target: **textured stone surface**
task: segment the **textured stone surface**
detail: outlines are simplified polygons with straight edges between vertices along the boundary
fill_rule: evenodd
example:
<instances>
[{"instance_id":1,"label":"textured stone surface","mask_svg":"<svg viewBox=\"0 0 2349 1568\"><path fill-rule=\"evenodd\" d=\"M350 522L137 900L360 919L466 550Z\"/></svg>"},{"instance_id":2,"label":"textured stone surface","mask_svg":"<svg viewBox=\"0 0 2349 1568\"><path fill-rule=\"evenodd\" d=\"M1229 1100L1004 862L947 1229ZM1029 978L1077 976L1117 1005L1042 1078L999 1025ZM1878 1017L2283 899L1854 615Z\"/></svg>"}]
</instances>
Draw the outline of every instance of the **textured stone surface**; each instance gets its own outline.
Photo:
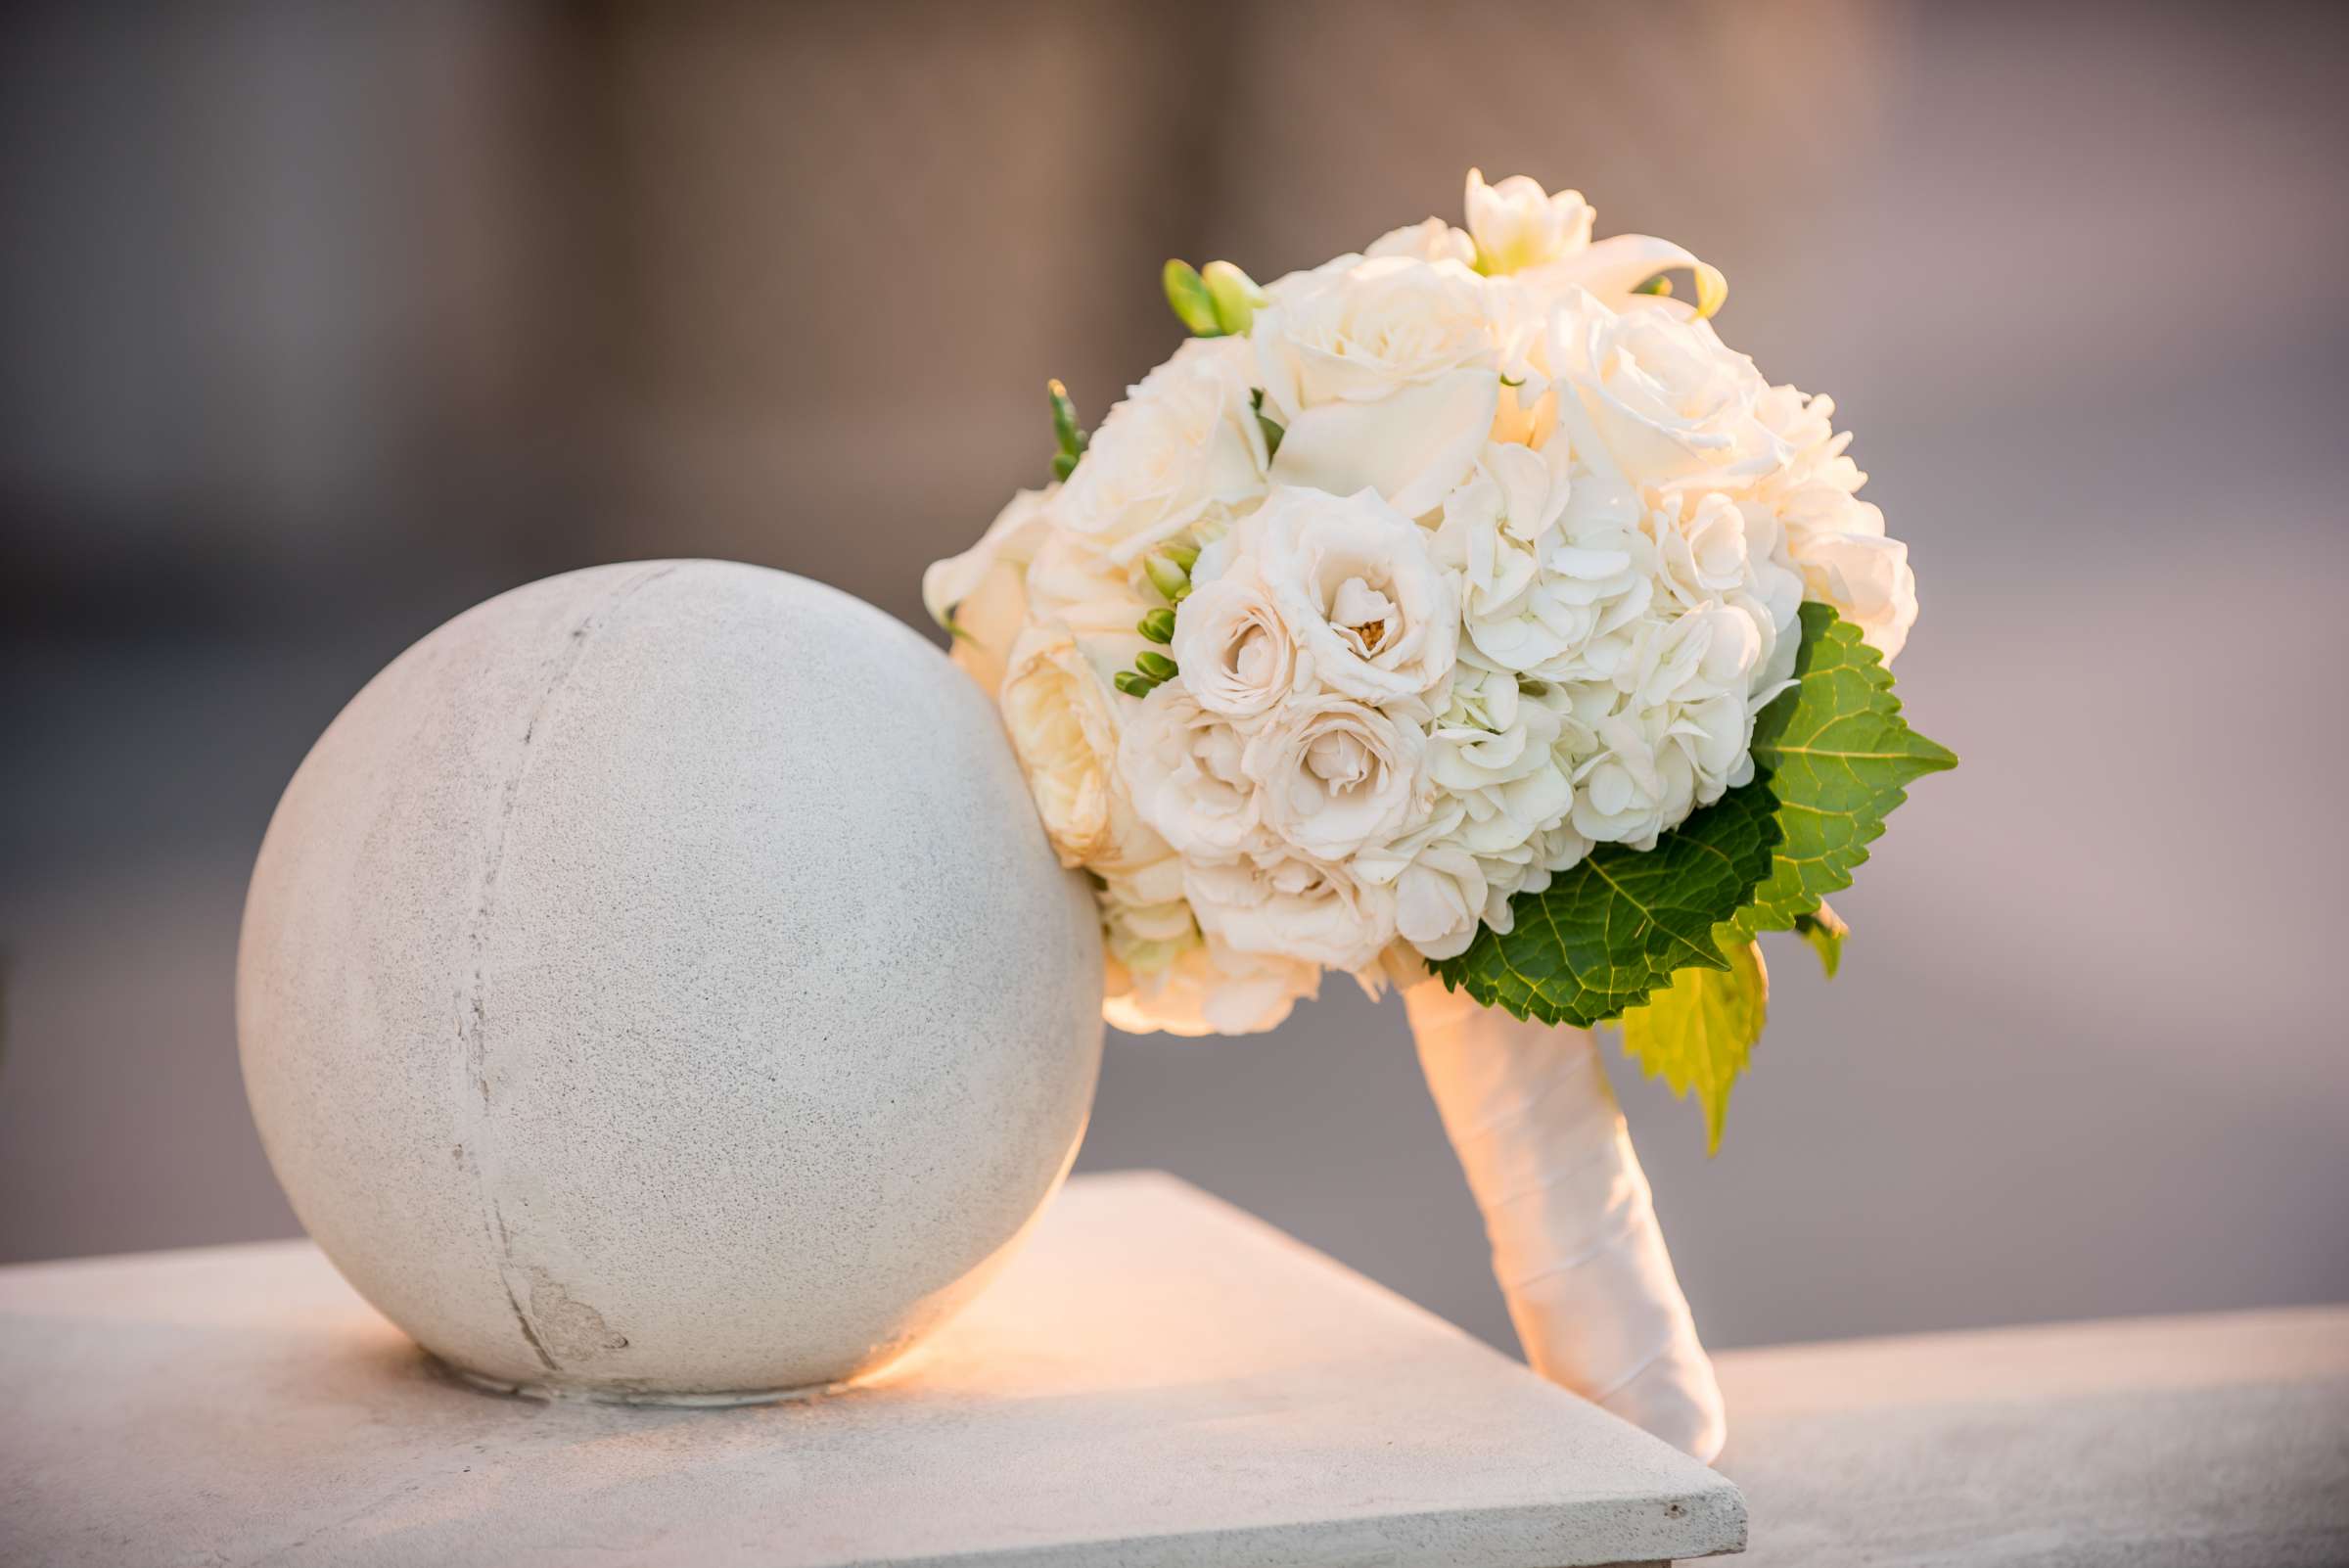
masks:
<instances>
[{"instance_id":1,"label":"textured stone surface","mask_svg":"<svg viewBox=\"0 0 2349 1568\"><path fill-rule=\"evenodd\" d=\"M2326 1568L2349 1562L2349 1309L2317 1309L2125 1320L1729 1352L1717 1361L1731 1416L1722 1468L1746 1490L1752 1508L1753 1563L1823 1568L1995 1564L2072 1568Z\"/></svg>"},{"instance_id":2,"label":"textured stone surface","mask_svg":"<svg viewBox=\"0 0 2349 1568\"><path fill-rule=\"evenodd\" d=\"M487 1397L439 1378L301 1242L0 1268L0 1561L64 1568L558 1563L755 1568L938 1561L1174 1568L1178 1565L1546 1568L1733 1550L1745 1530L1738 1492L1711 1471L1248 1217L1165 1176L1129 1175L1073 1180L994 1284L914 1354L863 1386L813 1401L727 1410L633 1408Z\"/></svg>"},{"instance_id":3,"label":"textured stone surface","mask_svg":"<svg viewBox=\"0 0 2349 1568\"><path fill-rule=\"evenodd\" d=\"M239 1032L249 1094L269 1157L306 1228L365 1297L433 1351L490 1379L624 1397L717 1396L829 1382L886 1362L975 1291L1067 1169L1088 1109L1100 1053L1098 936L1089 895L1050 854L993 714L969 682L909 629L845 594L780 573L708 561L601 567L529 585L468 612L412 647L364 689L327 730L285 792L253 874L238 974Z\"/></svg>"}]
</instances>

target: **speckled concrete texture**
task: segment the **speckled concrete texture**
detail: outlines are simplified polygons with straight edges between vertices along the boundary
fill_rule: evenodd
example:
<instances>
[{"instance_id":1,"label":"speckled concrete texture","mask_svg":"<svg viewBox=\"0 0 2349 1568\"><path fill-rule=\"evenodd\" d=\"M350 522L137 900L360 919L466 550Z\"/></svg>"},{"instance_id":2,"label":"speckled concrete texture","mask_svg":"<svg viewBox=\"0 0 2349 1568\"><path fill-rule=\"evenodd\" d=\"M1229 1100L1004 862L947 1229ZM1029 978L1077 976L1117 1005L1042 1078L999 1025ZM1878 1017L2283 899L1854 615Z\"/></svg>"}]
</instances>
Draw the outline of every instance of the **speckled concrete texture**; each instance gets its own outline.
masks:
<instances>
[{"instance_id":1,"label":"speckled concrete texture","mask_svg":"<svg viewBox=\"0 0 2349 1568\"><path fill-rule=\"evenodd\" d=\"M0 1561L63 1568L479 1568L592 1563L646 1568L1563 1568L1734 1551L1746 1536L1738 1490L1701 1465L1249 1217L1163 1176L1079 1176L992 1287L926 1345L886 1372L838 1395L746 1410L645 1409L480 1398L438 1377L299 1241L0 1268Z\"/></svg>"},{"instance_id":2,"label":"speckled concrete texture","mask_svg":"<svg viewBox=\"0 0 2349 1568\"><path fill-rule=\"evenodd\" d=\"M269 1157L305 1227L363 1295L431 1351L489 1381L618 1399L752 1394L837 1382L889 1361L983 1285L1068 1169L1088 1111L1101 1052L1098 934L1089 893L1053 860L990 705L921 637L860 601L782 573L718 562L660 562L598 568L533 583L473 609L411 647L331 724L288 787L261 849L247 905L238 972L239 1038L249 1096Z\"/></svg>"}]
</instances>

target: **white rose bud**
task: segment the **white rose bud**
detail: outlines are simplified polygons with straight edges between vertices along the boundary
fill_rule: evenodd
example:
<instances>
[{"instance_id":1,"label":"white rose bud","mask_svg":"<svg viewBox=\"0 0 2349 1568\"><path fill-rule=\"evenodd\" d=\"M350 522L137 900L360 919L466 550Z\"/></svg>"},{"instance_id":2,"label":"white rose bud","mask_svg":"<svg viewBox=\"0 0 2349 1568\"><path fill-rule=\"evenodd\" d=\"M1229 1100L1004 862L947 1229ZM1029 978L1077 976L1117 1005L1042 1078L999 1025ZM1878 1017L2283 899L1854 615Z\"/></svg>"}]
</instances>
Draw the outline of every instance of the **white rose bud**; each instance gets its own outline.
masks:
<instances>
[{"instance_id":1,"label":"white rose bud","mask_svg":"<svg viewBox=\"0 0 2349 1568\"><path fill-rule=\"evenodd\" d=\"M1195 588L1177 607L1172 647L1184 683L1203 709L1241 719L1261 715L1282 701L1294 683L1298 655L1295 641L1268 592L1251 572L1228 573Z\"/></svg>"},{"instance_id":2,"label":"white rose bud","mask_svg":"<svg viewBox=\"0 0 2349 1568\"><path fill-rule=\"evenodd\" d=\"M1262 825L1261 789L1242 764L1248 737L1226 716L1204 708L1189 689L1187 671L1179 680L1158 688L1137 706L1120 743L1118 764L1138 815L1180 853L1227 856L1269 843Z\"/></svg>"},{"instance_id":3,"label":"white rose bud","mask_svg":"<svg viewBox=\"0 0 2349 1568\"><path fill-rule=\"evenodd\" d=\"M1242 770L1260 787L1264 821L1290 845L1308 854L1335 861L1407 831L1426 812L1430 800L1423 734L1416 725L1396 723L1375 709L1341 695L1293 700L1278 710L1249 738L1241 760Z\"/></svg>"}]
</instances>

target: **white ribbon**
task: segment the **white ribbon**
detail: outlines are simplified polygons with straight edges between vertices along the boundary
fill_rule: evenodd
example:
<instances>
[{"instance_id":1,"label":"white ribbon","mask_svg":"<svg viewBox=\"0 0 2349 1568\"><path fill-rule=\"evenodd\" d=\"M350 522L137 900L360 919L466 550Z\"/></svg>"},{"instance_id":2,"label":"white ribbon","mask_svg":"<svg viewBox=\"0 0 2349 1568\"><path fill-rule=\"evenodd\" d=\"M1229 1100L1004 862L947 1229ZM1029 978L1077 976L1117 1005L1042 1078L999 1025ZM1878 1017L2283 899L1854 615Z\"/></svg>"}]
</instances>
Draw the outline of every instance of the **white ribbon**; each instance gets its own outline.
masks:
<instances>
[{"instance_id":1,"label":"white ribbon","mask_svg":"<svg viewBox=\"0 0 2349 1568\"><path fill-rule=\"evenodd\" d=\"M1533 1370L1710 1463L1726 1439L1726 1416L1718 1384L1672 1267L1652 1206L1652 1197L1589 1032L1521 1021L1428 980L1405 991L1406 1008L1430 1089L1486 1223L1497 1280Z\"/></svg>"}]
</instances>

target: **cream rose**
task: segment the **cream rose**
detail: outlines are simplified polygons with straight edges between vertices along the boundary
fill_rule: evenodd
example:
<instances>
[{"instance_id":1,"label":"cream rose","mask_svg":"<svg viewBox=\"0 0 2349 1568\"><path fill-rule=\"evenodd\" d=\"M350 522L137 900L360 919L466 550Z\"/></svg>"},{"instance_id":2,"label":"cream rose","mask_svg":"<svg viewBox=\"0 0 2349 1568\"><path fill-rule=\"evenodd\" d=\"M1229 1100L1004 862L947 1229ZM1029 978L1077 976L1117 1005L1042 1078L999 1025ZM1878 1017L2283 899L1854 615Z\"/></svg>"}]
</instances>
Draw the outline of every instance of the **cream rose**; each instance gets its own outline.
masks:
<instances>
[{"instance_id":1,"label":"cream rose","mask_svg":"<svg viewBox=\"0 0 2349 1568\"><path fill-rule=\"evenodd\" d=\"M1334 691L1374 703L1408 697L1433 689L1451 669L1457 652L1458 617L1453 585L1429 555L1426 536L1417 526L1367 491L1348 497L1286 487L1275 490L1233 538L1239 554L1248 556L1299 647L1298 685L1315 681Z\"/></svg>"},{"instance_id":2,"label":"cream rose","mask_svg":"<svg viewBox=\"0 0 2349 1568\"><path fill-rule=\"evenodd\" d=\"M1248 739L1240 760L1241 770L1258 786L1263 822L1282 839L1304 854L1335 860L1411 830L1430 805L1423 735L1415 725L1396 722L1375 709L1343 695L1328 694L1292 700L1273 713Z\"/></svg>"},{"instance_id":3,"label":"cream rose","mask_svg":"<svg viewBox=\"0 0 2349 1568\"><path fill-rule=\"evenodd\" d=\"M1135 816L1116 771L1119 733L1114 695L1076 637L1064 625L1048 624L1030 626L1013 645L997 699L1001 715L1050 842L1065 865L1114 869L1159 858L1168 853L1166 845Z\"/></svg>"},{"instance_id":4,"label":"cream rose","mask_svg":"<svg viewBox=\"0 0 2349 1568\"><path fill-rule=\"evenodd\" d=\"M1024 579L1029 562L1053 534L1048 508L1058 489L1057 484L1042 491L1020 490L969 551L932 564L924 573L922 587L925 608L952 639L951 659L991 695L1000 685L1007 652L1019 633L1028 611Z\"/></svg>"}]
</instances>

